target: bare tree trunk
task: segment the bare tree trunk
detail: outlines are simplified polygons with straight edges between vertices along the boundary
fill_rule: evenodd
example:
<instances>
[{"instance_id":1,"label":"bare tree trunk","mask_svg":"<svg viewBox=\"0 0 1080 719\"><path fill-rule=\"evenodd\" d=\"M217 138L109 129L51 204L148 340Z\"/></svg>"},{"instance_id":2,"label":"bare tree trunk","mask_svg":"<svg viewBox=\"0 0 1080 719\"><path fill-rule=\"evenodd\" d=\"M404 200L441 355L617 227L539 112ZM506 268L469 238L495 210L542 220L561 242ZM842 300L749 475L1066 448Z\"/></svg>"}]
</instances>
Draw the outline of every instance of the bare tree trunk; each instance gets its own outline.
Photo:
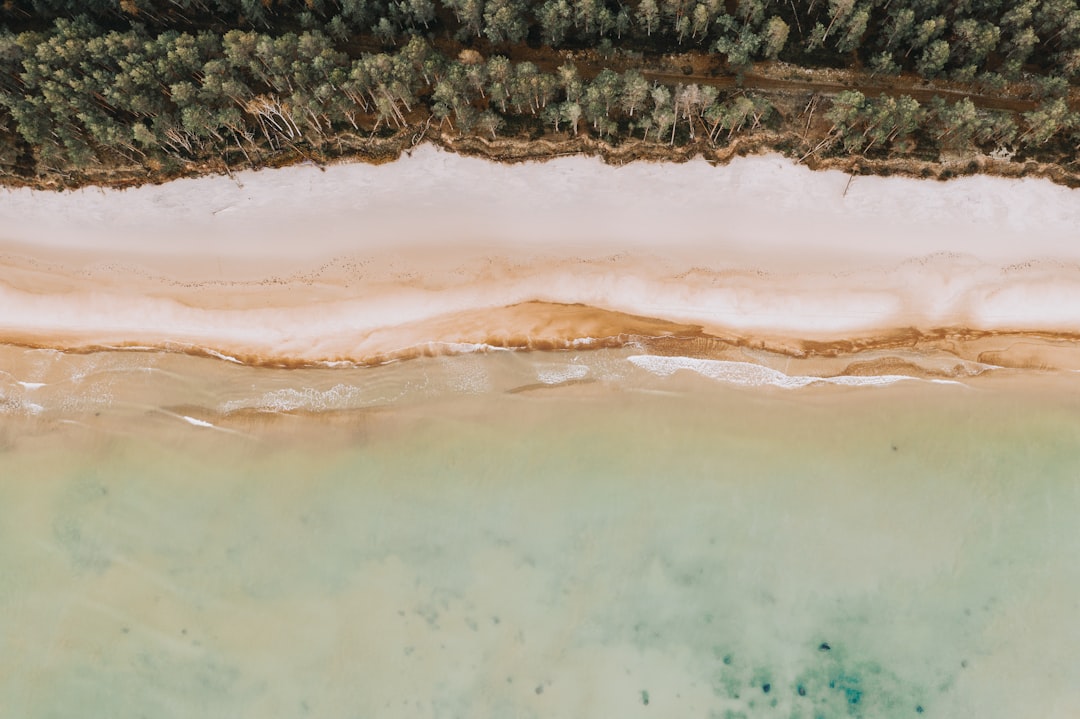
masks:
<instances>
[{"instance_id":1,"label":"bare tree trunk","mask_svg":"<svg viewBox=\"0 0 1080 719\"><path fill-rule=\"evenodd\" d=\"M812 149L799 158L798 162L800 163L815 153L835 138L830 130L830 134Z\"/></svg>"},{"instance_id":2,"label":"bare tree trunk","mask_svg":"<svg viewBox=\"0 0 1080 719\"><path fill-rule=\"evenodd\" d=\"M255 166L247 152L241 144L237 135L235 131L232 131L233 137L235 143L247 160L250 165Z\"/></svg>"}]
</instances>

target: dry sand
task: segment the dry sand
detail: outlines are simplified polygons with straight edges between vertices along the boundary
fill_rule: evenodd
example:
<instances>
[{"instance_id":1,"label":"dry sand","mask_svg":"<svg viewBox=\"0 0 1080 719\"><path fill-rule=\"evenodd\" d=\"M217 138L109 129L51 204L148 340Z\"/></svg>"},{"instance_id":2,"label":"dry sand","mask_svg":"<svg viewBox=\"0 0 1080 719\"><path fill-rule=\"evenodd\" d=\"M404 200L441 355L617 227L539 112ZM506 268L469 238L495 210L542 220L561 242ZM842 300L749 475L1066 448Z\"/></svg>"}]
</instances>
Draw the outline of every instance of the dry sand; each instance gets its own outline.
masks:
<instances>
[{"instance_id":1,"label":"dry sand","mask_svg":"<svg viewBox=\"0 0 1080 719\"><path fill-rule=\"evenodd\" d=\"M722 168L700 160L681 165L632 164L617 169L587 157L508 166L422 148L390 165L303 166L118 191L93 189L59 194L16 189L0 195L0 340L64 348L129 345L211 350L246 360L289 363L334 360L371 361L482 344L552 347L587 338L663 335L719 337L738 346L765 346L791 354L830 355L877 347L953 353L971 360L990 353L1004 364L1080 367L1071 334L1080 328L1080 193L1045 181L973 177L945 183L812 172L777 156L744 157Z\"/></svg>"}]
</instances>

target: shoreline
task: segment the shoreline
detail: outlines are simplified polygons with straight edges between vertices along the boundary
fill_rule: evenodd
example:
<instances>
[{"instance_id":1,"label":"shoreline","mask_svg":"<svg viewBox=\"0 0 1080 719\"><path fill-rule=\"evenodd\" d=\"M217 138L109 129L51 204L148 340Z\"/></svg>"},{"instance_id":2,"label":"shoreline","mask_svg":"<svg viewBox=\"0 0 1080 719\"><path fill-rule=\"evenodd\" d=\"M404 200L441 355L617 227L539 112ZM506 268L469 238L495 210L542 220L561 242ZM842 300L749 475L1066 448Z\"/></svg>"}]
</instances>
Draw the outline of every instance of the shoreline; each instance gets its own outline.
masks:
<instances>
[{"instance_id":1,"label":"shoreline","mask_svg":"<svg viewBox=\"0 0 1080 719\"><path fill-rule=\"evenodd\" d=\"M705 332L698 326L685 326L576 305L566 308L606 316L607 323L625 321L627 325L608 325L615 334L587 333L597 324L565 325L561 331L529 336L522 334L437 336L392 348L381 347L370 354L313 356L281 354L260 354L219 349L223 345L206 345L172 340L155 343L81 341L76 337L48 342L28 336L4 336L0 347L30 351L53 351L72 356L119 353L167 354L209 359L255 368L284 369L367 369L419 359L508 351L530 354L561 353L633 348L655 357L674 357L698 361L744 362L770 369L780 367L823 379L864 377L888 373L916 378L966 378L997 370L1031 370L1051 372L1080 372L1080 332L978 331L954 327L921 331L902 327L890 333L823 342L801 340L797 338L720 336ZM419 327L406 327L404 333L435 329L429 324ZM444 323L470 318L467 313L444 319ZM541 318L549 307L535 310Z\"/></svg>"},{"instance_id":2,"label":"shoreline","mask_svg":"<svg viewBox=\"0 0 1080 719\"><path fill-rule=\"evenodd\" d=\"M943 185L902 178L851 177L835 171L813 172L776 155L745 157L719 168L700 158L682 164L613 166L584 157L503 166L423 146L394 164L288 168L124 190L84 190L60 194L11 189L0 202L0 342L72 350L131 345L228 355L257 365L294 366L332 362L371 364L427 353L438 344L556 350L593 337L602 346L625 344L628 338L683 338L796 358L854 357L873 351L942 352L966 361L990 352L1010 366L1080 368L1073 352L1080 320L1080 248L1072 241L1080 224L1080 193L1043 181L974 177Z\"/></svg>"},{"instance_id":3,"label":"shoreline","mask_svg":"<svg viewBox=\"0 0 1080 719\"><path fill-rule=\"evenodd\" d=\"M853 363L850 357L796 359L738 348L706 353L685 345L645 341L640 343L566 351L518 352L475 347L457 354L427 354L378 366L252 365L227 356L116 348L79 353L0 346L0 454L13 447L29 448L56 436L94 441L110 436L140 436L162 432L178 439L192 433L219 433L253 441L253 447L267 440L294 447L312 441L344 446L356 440L357 427L446 413L479 412L491 403L517 402L522 408L603 403L632 405L652 396L702 405L738 396L757 401L832 410L840 406L872 408L881 400L956 404L971 396L1024 397L1033 402L1062 400L1071 406L1076 370L1020 369L965 360L944 354L880 352Z\"/></svg>"}]
</instances>

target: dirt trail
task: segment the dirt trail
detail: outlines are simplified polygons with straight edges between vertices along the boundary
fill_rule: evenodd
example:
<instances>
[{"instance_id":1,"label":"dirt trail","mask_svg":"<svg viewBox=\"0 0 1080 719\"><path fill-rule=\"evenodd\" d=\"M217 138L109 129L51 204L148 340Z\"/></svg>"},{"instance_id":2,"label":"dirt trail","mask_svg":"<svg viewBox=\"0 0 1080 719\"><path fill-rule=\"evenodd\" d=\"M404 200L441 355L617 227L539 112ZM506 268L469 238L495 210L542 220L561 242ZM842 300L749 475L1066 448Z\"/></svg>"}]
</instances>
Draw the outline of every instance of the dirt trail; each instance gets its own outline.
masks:
<instances>
[{"instance_id":1,"label":"dirt trail","mask_svg":"<svg viewBox=\"0 0 1080 719\"><path fill-rule=\"evenodd\" d=\"M1010 90L991 95L946 80L928 81L909 73L896 76L877 76L853 70L814 69L786 66L776 63L756 63L740 77L728 70L718 54L701 52L636 58L620 55L604 58L595 51L557 50L549 47L497 46L481 41L471 45L484 57L502 54L516 62L531 61L543 72L553 72L568 61L575 64L581 77L588 80L607 67L618 72L637 68L649 80L673 85L694 83L725 89L741 88L769 93L833 95L846 90L857 90L868 96L910 96L924 104L938 96L953 103L967 97L979 108L1020 112L1027 112L1037 107L1038 102L1028 97L1033 88L1015 83ZM433 46L448 57L455 58L466 45L442 37ZM1080 88L1072 88L1068 99L1071 110L1080 111Z\"/></svg>"}]
</instances>

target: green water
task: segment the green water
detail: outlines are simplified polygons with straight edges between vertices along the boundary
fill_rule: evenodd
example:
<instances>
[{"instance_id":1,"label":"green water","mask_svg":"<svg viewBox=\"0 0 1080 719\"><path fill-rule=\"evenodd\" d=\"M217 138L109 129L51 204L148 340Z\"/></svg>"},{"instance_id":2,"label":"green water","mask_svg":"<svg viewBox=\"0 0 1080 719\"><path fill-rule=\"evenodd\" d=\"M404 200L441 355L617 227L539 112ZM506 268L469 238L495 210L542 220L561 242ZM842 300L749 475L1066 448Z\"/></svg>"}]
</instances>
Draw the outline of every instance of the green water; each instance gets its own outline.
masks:
<instances>
[{"instance_id":1,"label":"green water","mask_svg":"<svg viewBox=\"0 0 1080 719\"><path fill-rule=\"evenodd\" d=\"M9 417L6 450L0 454L0 716L23 717L803 717L1072 717L1080 714L1080 484L1080 397L1008 384L968 387L911 382L882 387L741 388L683 373L645 383L620 380L518 393L460 392L330 416L290 417L287 433L236 425L219 431L108 405L70 425L60 413L29 431ZM280 387L316 379L264 370L260 381ZM463 361L495 364L527 360L488 357ZM348 384L349 369L325 381Z\"/></svg>"}]
</instances>

